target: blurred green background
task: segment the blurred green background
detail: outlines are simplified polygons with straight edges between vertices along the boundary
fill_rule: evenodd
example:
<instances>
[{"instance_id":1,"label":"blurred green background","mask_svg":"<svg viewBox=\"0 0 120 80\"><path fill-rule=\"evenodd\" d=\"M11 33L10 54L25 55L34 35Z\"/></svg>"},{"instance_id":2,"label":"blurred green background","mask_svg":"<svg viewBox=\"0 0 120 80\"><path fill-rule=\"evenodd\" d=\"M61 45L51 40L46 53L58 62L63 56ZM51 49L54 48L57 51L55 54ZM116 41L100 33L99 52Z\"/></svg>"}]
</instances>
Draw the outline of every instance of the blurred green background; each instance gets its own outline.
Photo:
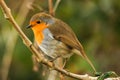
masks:
<instances>
[{"instance_id":1,"label":"blurred green background","mask_svg":"<svg viewBox=\"0 0 120 80\"><path fill-rule=\"evenodd\" d=\"M56 11L56 15L55 16L70 25L73 30L76 34L81 43L84 47L85 51L95 66L98 71L103 72L110 71L114 71L118 74L120 74L120 61L119 63L120 57L120 26L120 0L61 0L61 1ZM6 74L4 70L2 69L7 67L3 65L9 64L8 65L10 64L8 75L8 80L40 80L41 78L40 72L34 72L32 69L32 62L31 57L32 55L28 48L23 44L23 42L19 36L17 36L17 33L12 26L10 22L5 19L1 9L0 10L0 73L0 80L3 75L3 73ZM10 8L13 15L15 19L21 27L22 29L32 42L33 40L33 32L30 30L28 30L24 27L29 24L29 21L32 15L41 11L41 8L46 11L48 11L48 0L5 0L5 1ZM66 68L68 70L75 73L82 74L87 73L92 75L93 71L87 62L86 62L80 57L76 55L73 55L67 63ZM54 4L57 0L53 0ZM33 6L30 5L33 4Z\"/></svg>"}]
</instances>

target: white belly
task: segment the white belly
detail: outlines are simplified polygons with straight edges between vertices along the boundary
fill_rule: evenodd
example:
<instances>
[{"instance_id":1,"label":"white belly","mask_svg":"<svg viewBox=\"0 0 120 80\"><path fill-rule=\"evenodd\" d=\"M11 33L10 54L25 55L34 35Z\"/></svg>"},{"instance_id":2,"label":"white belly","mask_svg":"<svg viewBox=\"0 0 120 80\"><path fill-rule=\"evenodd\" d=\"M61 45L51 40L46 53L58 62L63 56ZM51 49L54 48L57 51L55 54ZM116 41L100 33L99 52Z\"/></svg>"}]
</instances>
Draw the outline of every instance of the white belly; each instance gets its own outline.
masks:
<instances>
[{"instance_id":1,"label":"white belly","mask_svg":"<svg viewBox=\"0 0 120 80\"><path fill-rule=\"evenodd\" d=\"M53 38L53 36L49 30L50 29L46 29L43 31L44 37L44 39L39 47L40 47L40 48L44 53L45 54L50 57L53 58L57 57L57 54L54 54L57 52L55 52L57 48L57 44L58 46L61 42L58 41Z\"/></svg>"}]
</instances>

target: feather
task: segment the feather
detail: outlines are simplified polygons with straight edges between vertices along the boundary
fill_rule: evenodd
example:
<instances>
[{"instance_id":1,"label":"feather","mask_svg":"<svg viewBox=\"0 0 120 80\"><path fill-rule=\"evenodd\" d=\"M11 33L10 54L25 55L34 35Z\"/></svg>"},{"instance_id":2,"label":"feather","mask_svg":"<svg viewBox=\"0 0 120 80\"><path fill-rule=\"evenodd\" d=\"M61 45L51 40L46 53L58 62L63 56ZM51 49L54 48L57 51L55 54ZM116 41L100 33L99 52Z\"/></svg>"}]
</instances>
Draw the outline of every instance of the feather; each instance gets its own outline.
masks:
<instances>
[{"instance_id":1,"label":"feather","mask_svg":"<svg viewBox=\"0 0 120 80\"><path fill-rule=\"evenodd\" d=\"M74 50L76 54L82 56L91 66L95 72L96 72L96 71L92 63L89 59L85 53L83 48L81 44L72 30L67 24L62 21L58 19L54 18L55 22L54 24L48 26L49 29L53 35L55 39L61 41L62 42L69 47L73 49L73 52ZM76 51L77 49L77 53Z\"/></svg>"}]
</instances>

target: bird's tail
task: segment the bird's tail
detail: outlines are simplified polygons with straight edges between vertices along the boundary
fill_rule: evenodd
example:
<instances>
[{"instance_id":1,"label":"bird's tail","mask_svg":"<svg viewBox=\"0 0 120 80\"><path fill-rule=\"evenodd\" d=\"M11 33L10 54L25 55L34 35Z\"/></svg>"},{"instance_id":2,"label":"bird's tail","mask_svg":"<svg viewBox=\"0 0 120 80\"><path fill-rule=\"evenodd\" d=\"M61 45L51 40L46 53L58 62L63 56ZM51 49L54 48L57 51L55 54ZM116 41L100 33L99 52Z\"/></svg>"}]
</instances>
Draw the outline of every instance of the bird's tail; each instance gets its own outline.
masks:
<instances>
[{"instance_id":1,"label":"bird's tail","mask_svg":"<svg viewBox=\"0 0 120 80\"><path fill-rule=\"evenodd\" d=\"M94 71L95 73L96 71L96 70L93 64L87 56L83 50L82 51L74 50L73 52L81 56L83 57L81 58L84 58L90 65Z\"/></svg>"},{"instance_id":2,"label":"bird's tail","mask_svg":"<svg viewBox=\"0 0 120 80\"><path fill-rule=\"evenodd\" d=\"M82 56L84 57L82 58L86 59L86 60L90 65L93 69L95 73L96 71L96 70L93 64L89 58L88 58L86 54Z\"/></svg>"}]
</instances>

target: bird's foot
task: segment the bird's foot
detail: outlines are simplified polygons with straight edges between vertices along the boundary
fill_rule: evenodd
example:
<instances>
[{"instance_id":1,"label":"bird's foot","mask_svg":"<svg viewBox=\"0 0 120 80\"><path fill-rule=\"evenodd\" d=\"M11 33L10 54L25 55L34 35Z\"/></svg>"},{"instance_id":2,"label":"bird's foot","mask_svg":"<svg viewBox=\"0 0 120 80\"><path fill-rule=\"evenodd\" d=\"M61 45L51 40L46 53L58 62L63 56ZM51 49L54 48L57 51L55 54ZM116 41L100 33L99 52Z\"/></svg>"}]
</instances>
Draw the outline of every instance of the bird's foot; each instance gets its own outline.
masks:
<instances>
[{"instance_id":1,"label":"bird's foot","mask_svg":"<svg viewBox=\"0 0 120 80\"><path fill-rule=\"evenodd\" d=\"M62 56L58 56L54 58L53 58L50 60L48 61L53 62L56 60L60 57Z\"/></svg>"}]
</instances>

